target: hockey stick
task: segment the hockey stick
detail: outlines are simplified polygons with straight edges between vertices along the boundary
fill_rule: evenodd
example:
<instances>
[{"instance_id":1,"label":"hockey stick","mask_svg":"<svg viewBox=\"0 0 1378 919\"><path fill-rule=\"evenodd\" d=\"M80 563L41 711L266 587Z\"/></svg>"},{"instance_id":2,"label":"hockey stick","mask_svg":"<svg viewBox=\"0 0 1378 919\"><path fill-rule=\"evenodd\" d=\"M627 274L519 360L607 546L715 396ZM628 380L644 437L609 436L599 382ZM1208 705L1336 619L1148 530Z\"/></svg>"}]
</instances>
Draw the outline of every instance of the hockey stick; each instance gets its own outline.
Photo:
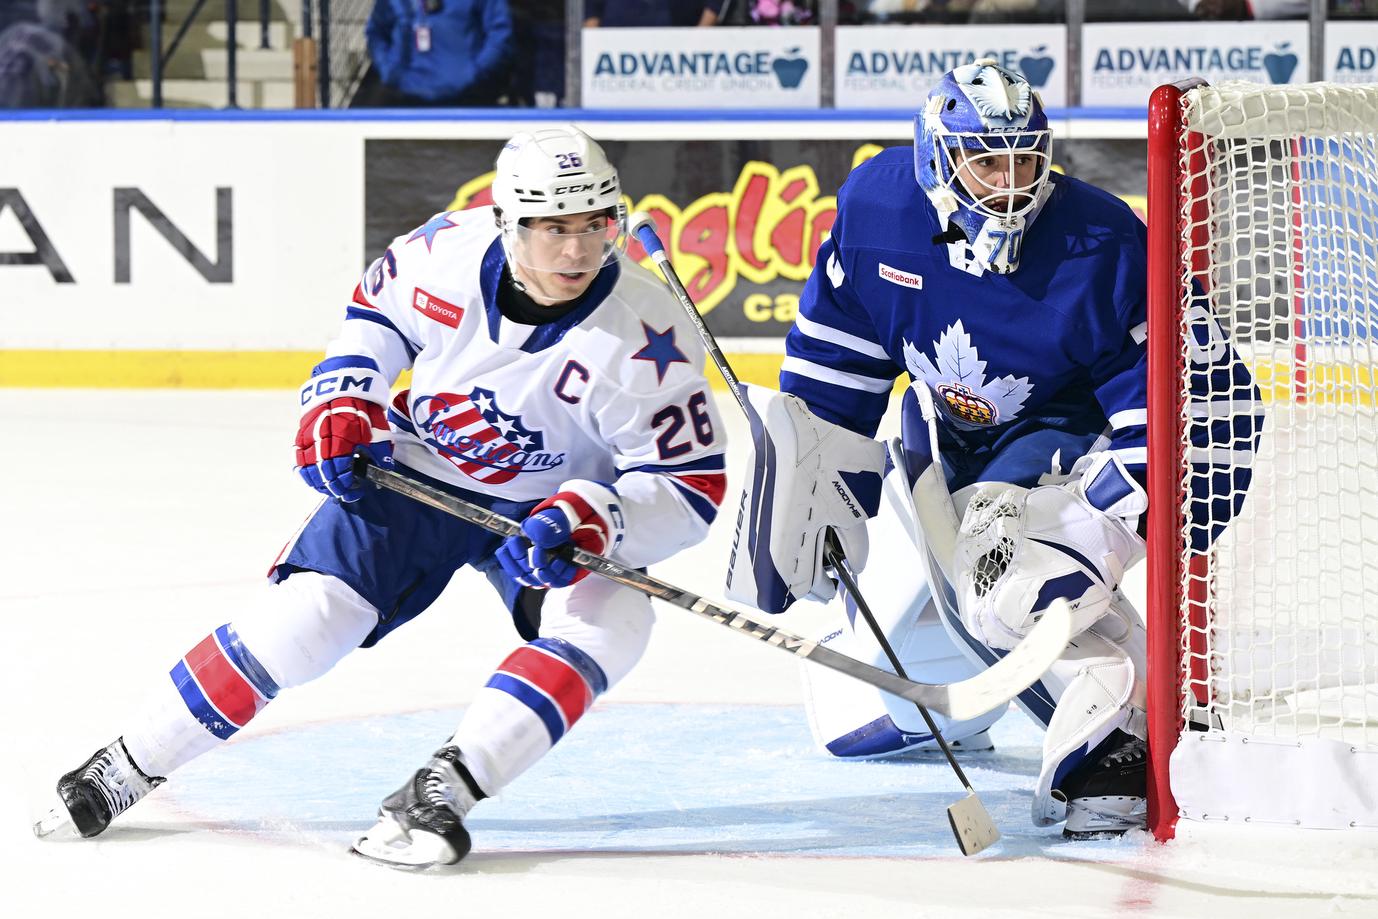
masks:
<instances>
[{"instance_id":1,"label":"hockey stick","mask_svg":"<svg viewBox=\"0 0 1378 919\"><path fill-rule=\"evenodd\" d=\"M699 596L607 558L571 546L557 553L575 564L646 595L680 607L742 634L875 686L887 692L958 719L972 718L1003 704L1040 676L1065 646L1070 625L1070 610L1046 616L1012 654L990 669L967 680L950 684L924 684L907 680L790 633L761 624L739 612L712 603ZM382 488L391 490L501 536L520 535L518 522L395 471L386 470L371 463L366 456L355 453L355 474Z\"/></svg>"},{"instance_id":2,"label":"hockey stick","mask_svg":"<svg viewBox=\"0 0 1378 919\"><path fill-rule=\"evenodd\" d=\"M629 221L630 229L660 269L663 277L691 321L710 356L745 414L750 415L739 380L680 280L656 232L653 219L642 210L632 215ZM915 701L916 707L946 760L968 794L966 798L948 808L949 820L959 847L966 856L980 851L999 839L1000 834L930 714L922 703ZM861 593L855 574L850 568L834 532L830 530L825 535L824 563L841 582L861 614L897 676L907 680L907 674Z\"/></svg>"}]
</instances>

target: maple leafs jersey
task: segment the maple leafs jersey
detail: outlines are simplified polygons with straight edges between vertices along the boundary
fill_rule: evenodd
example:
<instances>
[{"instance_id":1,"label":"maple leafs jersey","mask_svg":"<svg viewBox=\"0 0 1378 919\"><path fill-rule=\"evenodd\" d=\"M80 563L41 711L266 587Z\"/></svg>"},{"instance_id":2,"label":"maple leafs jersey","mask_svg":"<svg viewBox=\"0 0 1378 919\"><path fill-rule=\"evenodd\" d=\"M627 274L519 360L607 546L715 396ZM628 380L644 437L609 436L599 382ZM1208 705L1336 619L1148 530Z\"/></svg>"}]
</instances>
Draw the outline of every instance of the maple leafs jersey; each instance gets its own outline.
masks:
<instances>
[{"instance_id":1,"label":"maple leafs jersey","mask_svg":"<svg viewBox=\"0 0 1378 919\"><path fill-rule=\"evenodd\" d=\"M914 177L912 147L890 148L853 171L840 192L836 222L803 292L796 324L788 334L780 388L801 397L820 417L873 437L900 372L927 383L941 412L941 440L959 458L976 458L956 488L980 478L981 464L1024 433L1047 428L1085 437L1106 434L1092 449L1110 449L1141 479L1146 465L1146 228L1122 200L1085 183L1054 173L1051 194L1021 238L1012 233L1007 244L1021 246L1018 271L1007 275L985 273L934 237L945 231ZM1261 425L1261 408L1247 369L1226 343L1192 367L1192 391L1203 392L1205 379L1215 375L1215 389L1255 408L1194 429L1197 458L1208 464L1211 445L1249 455ZM1002 479L1028 486L1049 469L1050 456L1029 455L1022 473ZM1203 310L1195 328L1199 344L1224 343L1223 334ZM1247 484L1247 471L1236 471L1236 485ZM1062 456L1064 471L1076 457Z\"/></svg>"},{"instance_id":2,"label":"maple leafs jersey","mask_svg":"<svg viewBox=\"0 0 1378 919\"><path fill-rule=\"evenodd\" d=\"M704 351L676 301L648 271L622 258L601 270L578 307L553 322L535 325L511 321L498 310L497 293L506 261L491 207L439 214L410 234L399 236L367 271L355 291L339 336L327 347L327 357L365 357L375 362L389 383L410 367L410 387L395 394L388 412L396 462L463 490L507 501L539 501L558 491L564 481L583 479L612 484L621 499L627 534L614 557L631 567L648 565L704 538L725 490L724 435L703 371Z\"/></svg>"}]
</instances>

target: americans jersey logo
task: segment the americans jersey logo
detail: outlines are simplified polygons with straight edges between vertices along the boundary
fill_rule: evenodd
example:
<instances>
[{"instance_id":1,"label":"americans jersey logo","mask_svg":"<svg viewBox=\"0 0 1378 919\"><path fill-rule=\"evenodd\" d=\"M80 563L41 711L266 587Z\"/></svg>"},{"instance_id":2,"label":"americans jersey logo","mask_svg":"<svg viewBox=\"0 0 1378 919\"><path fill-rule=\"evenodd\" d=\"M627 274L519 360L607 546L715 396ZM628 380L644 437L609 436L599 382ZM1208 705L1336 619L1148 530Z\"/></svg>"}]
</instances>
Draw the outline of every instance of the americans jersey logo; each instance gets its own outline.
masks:
<instances>
[{"instance_id":1,"label":"americans jersey logo","mask_svg":"<svg viewBox=\"0 0 1378 919\"><path fill-rule=\"evenodd\" d=\"M408 408L418 437L465 475L489 485L501 485L523 473L547 471L565 463L565 454L546 451L542 432L525 426L520 416L502 412L492 391L477 386L468 394L445 393L410 395Z\"/></svg>"}]
</instances>

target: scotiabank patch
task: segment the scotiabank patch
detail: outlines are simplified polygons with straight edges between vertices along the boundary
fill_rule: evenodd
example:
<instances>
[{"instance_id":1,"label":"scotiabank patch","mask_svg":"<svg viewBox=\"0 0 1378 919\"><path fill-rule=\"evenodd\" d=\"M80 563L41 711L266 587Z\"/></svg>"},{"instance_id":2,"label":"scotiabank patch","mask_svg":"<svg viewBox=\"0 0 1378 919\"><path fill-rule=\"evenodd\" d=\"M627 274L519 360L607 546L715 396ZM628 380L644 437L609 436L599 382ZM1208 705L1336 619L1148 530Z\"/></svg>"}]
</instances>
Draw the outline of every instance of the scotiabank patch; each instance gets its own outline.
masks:
<instances>
[{"instance_id":1,"label":"scotiabank patch","mask_svg":"<svg viewBox=\"0 0 1378 919\"><path fill-rule=\"evenodd\" d=\"M418 288L414 295L414 306L416 310L441 323L452 328L457 328L464 313L463 309L445 301Z\"/></svg>"},{"instance_id":2,"label":"scotiabank patch","mask_svg":"<svg viewBox=\"0 0 1378 919\"><path fill-rule=\"evenodd\" d=\"M922 276L897 269L880 262L879 267L879 276L892 283L920 290L923 288L923 280Z\"/></svg>"}]
</instances>

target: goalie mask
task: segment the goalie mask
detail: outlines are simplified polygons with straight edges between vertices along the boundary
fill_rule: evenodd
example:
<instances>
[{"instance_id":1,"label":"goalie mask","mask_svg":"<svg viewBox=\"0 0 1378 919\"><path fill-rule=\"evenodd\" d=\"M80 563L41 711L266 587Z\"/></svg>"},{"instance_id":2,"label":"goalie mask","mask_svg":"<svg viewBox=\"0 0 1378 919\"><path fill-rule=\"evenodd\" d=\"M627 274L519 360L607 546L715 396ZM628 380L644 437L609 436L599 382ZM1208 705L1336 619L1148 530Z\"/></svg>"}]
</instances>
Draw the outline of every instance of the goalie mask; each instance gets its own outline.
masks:
<instances>
[{"instance_id":1,"label":"goalie mask","mask_svg":"<svg viewBox=\"0 0 1378 919\"><path fill-rule=\"evenodd\" d=\"M626 209L622 202L619 175L595 140L570 125L520 133L506 143L496 160L492 195L502 233L502 243L509 264L533 271L573 275L599 271L626 248ZM535 218L588 215L591 219L577 227L532 225Z\"/></svg>"},{"instance_id":2,"label":"goalie mask","mask_svg":"<svg viewBox=\"0 0 1378 919\"><path fill-rule=\"evenodd\" d=\"M953 69L930 93L923 110L915 119L915 172L917 181L936 210L940 227L946 231L934 240L948 243L953 265L968 271L1007 274L1017 269L1025 231L1050 193L1051 135L1041 101L1024 76L999 66L994 60L984 59ZM949 230L953 225L961 231L959 239Z\"/></svg>"}]
</instances>

